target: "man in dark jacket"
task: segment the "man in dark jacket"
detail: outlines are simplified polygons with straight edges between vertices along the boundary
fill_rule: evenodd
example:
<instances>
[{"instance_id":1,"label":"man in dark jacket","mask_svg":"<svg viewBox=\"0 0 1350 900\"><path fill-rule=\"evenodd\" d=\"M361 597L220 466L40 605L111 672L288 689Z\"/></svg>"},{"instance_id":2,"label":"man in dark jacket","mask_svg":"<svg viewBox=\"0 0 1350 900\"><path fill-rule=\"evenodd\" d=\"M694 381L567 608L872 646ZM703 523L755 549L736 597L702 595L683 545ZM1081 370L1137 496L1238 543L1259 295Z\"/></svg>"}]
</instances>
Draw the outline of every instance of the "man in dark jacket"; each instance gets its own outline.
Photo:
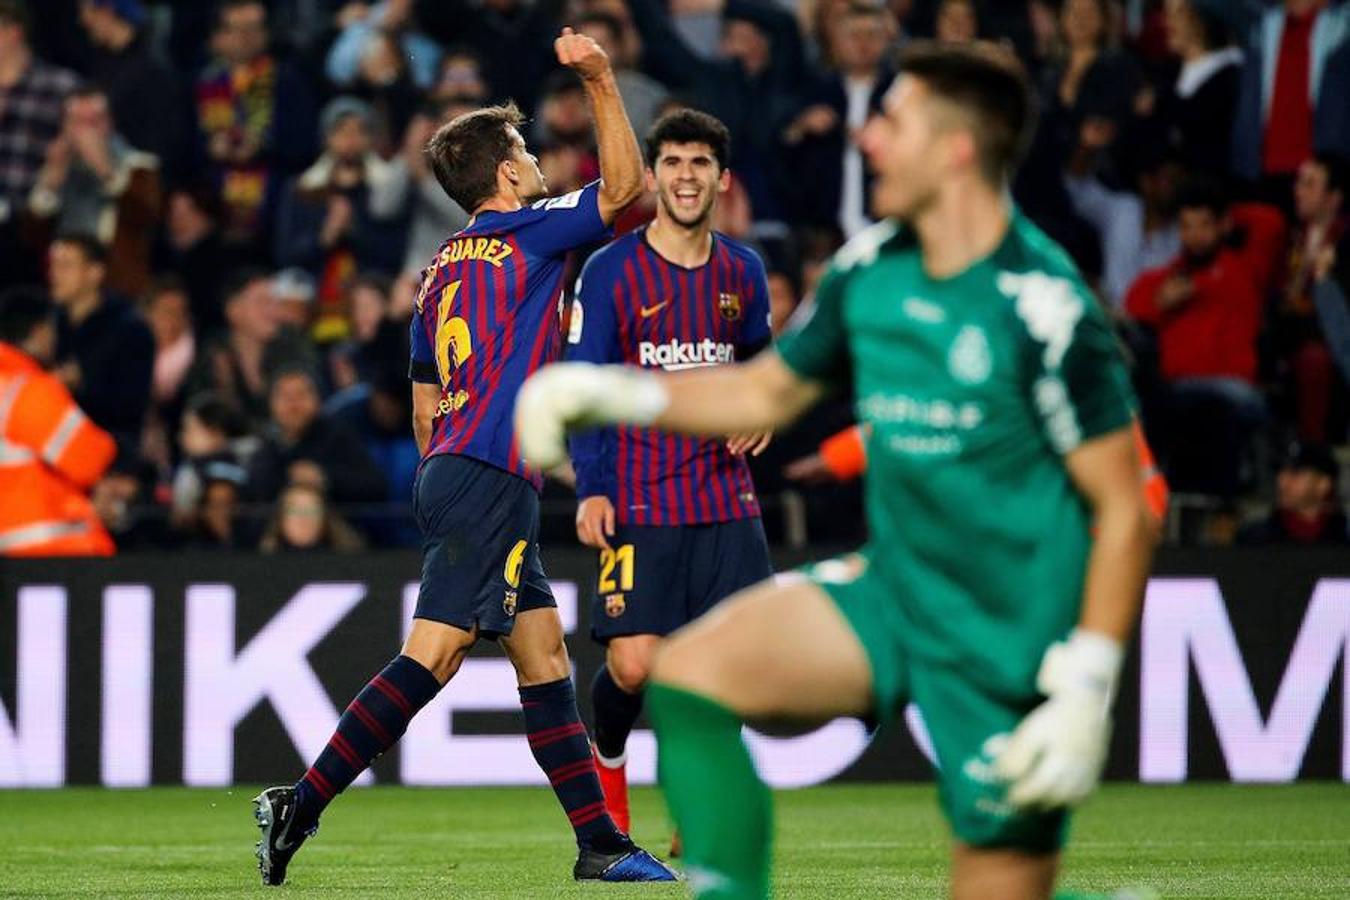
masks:
<instances>
[{"instance_id":1,"label":"man in dark jacket","mask_svg":"<svg viewBox=\"0 0 1350 900\"><path fill-rule=\"evenodd\" d=\"M319 392L313 376L305 369L292 367L281 371L273 381L270 396L272 423L264 444L250 463L247 490L250 499L273 502L288 483L306 483L324 491L338 503L380 502L388 498L388 483L356 433L338 421L322 416Z\"/></svg>"},{"instance_id":2,"label":"man in dark jacket","mask_svg":"<svg viewBox=\"0 0 1350 900\"><path fill-rule=\"evenodd\" d=\"M149 399L155 353L153 337L147 325L130 305L103 289L106 275L105 251L99 240L87 235L62 235L52 242L49 254L50 293L60 309L56 375L65 383L89 418L112 435L122 451L138 448Z\"/></svg>"},{"instance_id":3,"label":"man in dark jacket","mask_svg":"<svg viewBox=\"0 0 1350 900\"><path fill-rule=\"evenodd\" d=\"M177 76L154 57L145 30L146 12L139 0L83 0L80 7L80 21L93 48L88 60L89 79L106 92L118 131L134 148L157 156L170 179L182 175L186 167L191 120L186 98L178 86Z\"/></svg>"}]
</instances>

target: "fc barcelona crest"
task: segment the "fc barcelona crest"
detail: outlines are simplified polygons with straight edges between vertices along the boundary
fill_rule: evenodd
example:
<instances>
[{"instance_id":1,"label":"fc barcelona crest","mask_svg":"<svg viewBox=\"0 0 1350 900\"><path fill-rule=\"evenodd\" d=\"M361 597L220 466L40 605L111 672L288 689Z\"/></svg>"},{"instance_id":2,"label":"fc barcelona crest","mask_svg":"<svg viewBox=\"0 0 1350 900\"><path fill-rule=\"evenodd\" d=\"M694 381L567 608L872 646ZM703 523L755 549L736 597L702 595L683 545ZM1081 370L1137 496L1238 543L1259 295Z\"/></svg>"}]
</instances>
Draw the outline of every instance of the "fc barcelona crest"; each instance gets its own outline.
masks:
<instances>
[{"instance_id":1,"label":"fc barcelona crest","mask_svg":"<svg viewBox=\"0 0 1350 900\"><path fill-rule=\"evenodd\" d=\"M622 615L627 607L624 594L613 594L605 597L605 611L608 616L612 618L616 618Z\"/></svg>"},{"instance_id":2,"label":"fc barcelona crest","mask_svg":"<svg viewBox=\"0 0 1350 900\"><path fill-rule=\"evenodd\" d=\"M742 314L742 307L739 295L734 293L724 292L720 292L718 296L719 298L719 310L722 317L728 321L735 321L740 319Z\"/></svg>"},{"instance_id":3,"label":"fc barcelona crest","mask_svg":"<svg viewBox=\"0 0 1350 900\"><path fill-rule=\"evenodd\" d=\"M503 608L504 612L507 617L511 617L515 615L517 608L518 592L515 590L507 590L504 595Z\"/></svg>"}]
</instances>

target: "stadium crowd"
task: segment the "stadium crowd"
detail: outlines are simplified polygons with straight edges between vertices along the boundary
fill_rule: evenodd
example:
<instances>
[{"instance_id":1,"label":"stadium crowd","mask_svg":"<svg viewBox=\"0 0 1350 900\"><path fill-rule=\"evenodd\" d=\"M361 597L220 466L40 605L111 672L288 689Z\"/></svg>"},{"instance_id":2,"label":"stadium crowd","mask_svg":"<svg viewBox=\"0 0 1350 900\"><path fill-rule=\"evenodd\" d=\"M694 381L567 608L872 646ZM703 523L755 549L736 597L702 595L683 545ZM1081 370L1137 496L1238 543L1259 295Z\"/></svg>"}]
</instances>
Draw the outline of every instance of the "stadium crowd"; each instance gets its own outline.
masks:
<instances>
[{"instance_id":1,"label":"stadium crowd","mask_svg":"<svg viewBox=\"0 0 1350 900\"><path fill-rule=\"evenodd\" d=\"M555 65L551 43L564 23L596 39L611 55L631 121L641 135L662 112L689 105L718 115L733 133L733 188L718 208L718 229L758 246L768 265L775 331L809 298L832 251L868 225L867 172L854 139L890 84L894 56L912 36L1008 42L1040 86L1041 122L1013 195L1025 212L1070 251L1115 318L1132 363L1148 437L1178 496L1204 498L1203 541L1347 541L1338 490L1350 406L1350 3L1309 0L888 0L219 0L0 0L0 318L49 298L56 312L52 341L5 323L0 341L35 357L118 447L102 477L68 485L86 491L120 551L174 548L346 549L416 543L407 505L418 457L409 425L408 326L421 269L469 216L442 192L420 151L439 122L510 97L530 116L527 138L556 194L598 177L589 113L580 81ZM788 513L804 496L811 541L857 541L857 486L831 483L816 447L851 421L843 399L825 405L752 464L774 534L801 534ZM570 489L551 484L545 536L571 536ZM625 212L617 231L638 227L654 212L650 199ZM9 490L0 529L25 498ZM1270 514L1239 529L1241 514L1259 507ZM12 418L0 394L0 439Z\"/></svg>"}]
</instances>

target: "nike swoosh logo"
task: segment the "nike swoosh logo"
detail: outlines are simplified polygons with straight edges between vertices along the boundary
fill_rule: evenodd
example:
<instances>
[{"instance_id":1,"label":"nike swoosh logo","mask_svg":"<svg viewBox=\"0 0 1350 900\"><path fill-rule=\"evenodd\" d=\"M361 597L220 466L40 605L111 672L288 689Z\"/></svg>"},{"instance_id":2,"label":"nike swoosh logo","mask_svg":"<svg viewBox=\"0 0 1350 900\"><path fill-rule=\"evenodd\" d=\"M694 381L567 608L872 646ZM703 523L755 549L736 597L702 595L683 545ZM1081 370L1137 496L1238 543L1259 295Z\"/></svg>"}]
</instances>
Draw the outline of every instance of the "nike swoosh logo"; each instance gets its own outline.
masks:
<instances>
[{"instance_id":1,"label":"nike swoosh logo","mask_svg":"<svg viewBox=\"0 0 1350 900\"><path fill-rule=\"evenodd\" d=\"M661 303L650 307L643 306L639 311L640 317L643 319L647 319L659 312L663 308L668 305L669 301L665 301Z\"/></svg>"}]
</instances>

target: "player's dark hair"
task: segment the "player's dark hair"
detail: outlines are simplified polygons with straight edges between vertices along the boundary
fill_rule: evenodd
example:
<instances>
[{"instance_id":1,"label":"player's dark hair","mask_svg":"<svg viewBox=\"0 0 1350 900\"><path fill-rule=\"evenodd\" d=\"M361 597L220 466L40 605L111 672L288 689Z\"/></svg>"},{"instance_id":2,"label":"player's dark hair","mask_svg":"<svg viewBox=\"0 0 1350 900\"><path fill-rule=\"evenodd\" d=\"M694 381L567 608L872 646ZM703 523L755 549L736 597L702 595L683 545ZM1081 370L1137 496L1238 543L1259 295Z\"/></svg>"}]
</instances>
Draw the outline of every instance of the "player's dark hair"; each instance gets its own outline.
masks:
<instances>
[{"instance_id":1,"label":"player's dark hair","mask_svg":"<svg viewBox=\"0 0 1350 900\"><path fill-rule=\"evenodd\" d=\"M439 128L429 141L424 152L430 166L442 188L463 209L471 214L497 192L497 167L514 156L517 145L512 129L517 129L526 120L513 101L504 105L492 106L461 115Z\"/></svg>"},{"instance_id":2,"label":"player's dark hair","mask_svg":"<svg viewBox=\"0 0 1350 900\"><path fill-rule=\"evenodd\" d=\"M730 134L725 125L715 117L695 109L680 109L663 115L650 129L645 140L645 154L647 167L654 169L662 147L665 143L703 143L710 147L722 171L729 167L730 151Z\"/></svg>"},{"instance_id":3,"label":"player's dark hair","mask_svg":"<svg viewBox=\"0 0 1350 900\"><path fill-rule=\"evenodd\" d=\"M933 41L915 41L907 46L900 59L899 72L919 80L934 94L970 114L976 123L973 131L982 172L987 181L1000 187L1006 184L1025 153L1035 126L1036 112L1034 98L1026 72L1012 51L990 42L976 42L966 45L939 44Z\"/></svg>"},{"instance_id":4,"label":"player's dark hair","mask_svg":"<svg viewBox=\"0 0 1350 900\"><path fill-rule=\"evenodd\" d=\"M23 344L43 322L50 321L53 313L53 306L46 292L36 286L16 286L0 291L0 342L17 346Z\"/></svg>"},{"instance_id":5,"label":"player's dark hair","mask_svg":"<svg viewBox=\"0 0 1350 900\"><path fill-rule=\"evenodd\" d=\"M31 35L32 27L31 15L26 4L21 0L0 0L0 23L16 25L22 29L26 38Z\"/></svg>"},{"instance_id":6,"label":"player's dark hair","mask_svg":"<svg viewBox=\"0 0 1350 900\"><path fill-rule=\"evenodd\" d=\"M1193 209L1201 209L1211 211L1216 218L1222 218L1229 208L1230 200L1228 192L1218 180L1203 176L1195 176L1188 179L1177 189L1176 206L1178 210Z\"/></svg>"},{"instance_id":7,"label":"player's dark hair","mask_svg":"<svg viewBox=\"0 0 1350 900\"><path fill-rule=\"evenodd\" d=\"M69 245L79 248L86 263L94 263L102 265L106 263L107 249L95 236L86 232L68 232L58 234L52 242Z\"/></svg>"}]
</instances>

